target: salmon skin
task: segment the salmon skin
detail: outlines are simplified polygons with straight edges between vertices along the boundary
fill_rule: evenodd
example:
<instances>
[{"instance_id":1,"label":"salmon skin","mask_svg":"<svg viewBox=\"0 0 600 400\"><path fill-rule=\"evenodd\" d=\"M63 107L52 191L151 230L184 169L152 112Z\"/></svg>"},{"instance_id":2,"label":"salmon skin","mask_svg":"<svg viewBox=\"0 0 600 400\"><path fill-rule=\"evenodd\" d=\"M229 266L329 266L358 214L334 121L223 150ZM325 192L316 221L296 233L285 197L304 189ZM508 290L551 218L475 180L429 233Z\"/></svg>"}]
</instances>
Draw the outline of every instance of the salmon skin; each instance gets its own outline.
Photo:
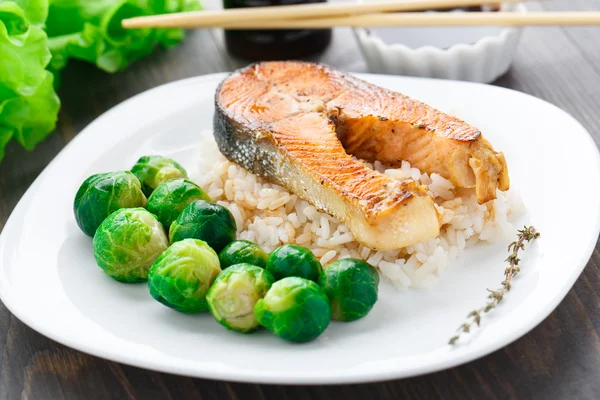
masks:
<instances>
[{"instance_id":1,"label":"salmon skin","mask_svg":"<svg viewBox=\"0 0 600 400\"><path fill-rule=\"evenodd\" d=\"M495 199L496 189L507 190L509 185L506 163L502 154L495 151L476 128L401 94L368 83L324 65L302 62L289 61L257 63L234 72L218 86L215 98L214 135L220 151L229 159L254 173L282 186L345 223L359 242L375 250L392 250L421 242L439 235L440 224L433 200L427 193L427 188L410 180L399 182L369 168L353 157L397 165L403 160L428 173L438 173L458 187L475 188L480 203Z\"/></svg>"}]
</instances>

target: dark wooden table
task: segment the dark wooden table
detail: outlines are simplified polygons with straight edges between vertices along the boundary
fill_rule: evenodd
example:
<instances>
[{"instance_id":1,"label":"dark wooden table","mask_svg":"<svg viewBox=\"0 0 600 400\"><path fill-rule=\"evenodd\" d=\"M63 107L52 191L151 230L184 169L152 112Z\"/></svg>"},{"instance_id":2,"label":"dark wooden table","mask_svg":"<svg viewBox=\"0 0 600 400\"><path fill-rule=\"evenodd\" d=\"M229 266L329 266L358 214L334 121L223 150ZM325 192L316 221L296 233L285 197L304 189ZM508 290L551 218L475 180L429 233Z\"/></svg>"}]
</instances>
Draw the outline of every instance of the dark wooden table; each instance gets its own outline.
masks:
<instances>
[{"instance_id":1,"label":"dark wooden table","mask_svg":"<svg viewBox=\"0 0 600 400\"><path fill-rule=\"evenodd\" d=\"M291 387L228 383L188 378L153 372L96 358L55 343L25 326L0 303L0 399L40 399L83 398L87 400L115 398L144 399L160 398L241 399L304 399L321 398L344 399L451 398L600 399L600 249L597 245L593 256L584 272L566 298L542 324L514 343L484 358L450 370L411 379L364 385L319 387ZM201 74L230 70L239 65L227 57L218 40L208 31L192 32L184 44L168 52L159 51L119 75L107 75L88 65L73 62L64 73L60 96L63 102L58 130L30 154L14 144L9 145L6 158L0 165L0 231L17 202L31 183L59 151L91 121L113 106L140 92L170 81ZM596 142L600 143L600 28L567 28L552 27L525 30L512 70L495 84L528 93L555 104L572 114L591 132ZM340 28L335 33L333 45L320 61L351 71L365 71L366 67L350 31ZM546 9L600 10L600 0L547 0L542 6ZM574 196L586 194L583 188L573 188ZM574 203L556 212L567 212Z\"/></svg>"}]
</instances>

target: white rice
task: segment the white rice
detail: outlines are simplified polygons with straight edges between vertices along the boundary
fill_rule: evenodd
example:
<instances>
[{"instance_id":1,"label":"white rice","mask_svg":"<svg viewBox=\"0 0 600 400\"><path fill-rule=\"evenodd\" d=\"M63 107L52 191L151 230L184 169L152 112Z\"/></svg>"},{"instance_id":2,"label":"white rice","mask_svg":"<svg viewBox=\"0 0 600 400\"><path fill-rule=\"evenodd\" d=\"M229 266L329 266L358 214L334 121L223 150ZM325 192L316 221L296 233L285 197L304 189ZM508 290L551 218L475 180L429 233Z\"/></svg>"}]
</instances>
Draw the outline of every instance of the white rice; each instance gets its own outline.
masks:
<instances>
[{"instance_id":1,"label":"white rice","mask_svg":"<svg viewBox=\"0 0 600 400\"><path fill-rule=\"evenodd\" d=\"M310 248L323 265L345 258L360 258L378 268L382 275L399 288L431 288L437 283L438 277L448 269L464 249L476 245L479 241L494 242L514 233L514 227L509 223L523 212L523 205L513 190L497 193L497 199L485 205L478 204L473 190L455 189L451 182L436 174L428 175L422 173L407 162L403 162L400 168L387 168L379 162L367 165L395 180L411 179L427 185L438 207L443 223L442 232L439 237L402 249L384 252L373 250L358 243L345 225L329 215L318 211L314 206L283 188L265 181L222 156L213 140L209 140L200 147L198 168L190 172L190 178L200 185L216 203L228 208L234 217L238 227L238 238L256 242L268 252L283 244L294 243Z\"/></svg>"}]
</instances>

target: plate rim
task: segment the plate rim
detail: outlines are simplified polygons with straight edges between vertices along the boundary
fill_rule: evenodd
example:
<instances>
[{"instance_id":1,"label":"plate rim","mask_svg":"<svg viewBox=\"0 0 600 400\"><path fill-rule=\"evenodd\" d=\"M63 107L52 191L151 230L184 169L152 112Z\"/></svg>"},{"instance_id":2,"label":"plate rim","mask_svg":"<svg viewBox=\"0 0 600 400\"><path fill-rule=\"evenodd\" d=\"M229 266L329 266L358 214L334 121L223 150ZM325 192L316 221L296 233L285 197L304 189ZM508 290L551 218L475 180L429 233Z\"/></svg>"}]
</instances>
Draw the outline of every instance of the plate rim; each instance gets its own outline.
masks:
<instances>
[{"instance_id":1,"label":"plate rim","mask_svg":"<svg viewBox=\"0 0 600 400\"><path fill-rule=\"evenodd\" d=\"M487 347L475 352L466 352L433 365L423 364L408 370L388 368L383 370L374 370L368 374L357 376L356 372L350 371L336 375L295 377L290 375L269 376L249 370L231 370L213 372L207 368L201 369L167 365L166 367L157 361L143 360L130 354L114 354L98 346L86 346L54 332L28 316L15 300L18 299L7 286L6 267L0 265L0 300L15 317L35 331L63 345L91 355L115 362L159 372L172 373L183 376L224 381L269 384L304 385L333 385L378 382L396 379L402 379L440 371L467 363L479 359L507 346L531 331L548 317L565 298L585 269L594 251L598 239L589 241L585 252L573 263L577 268L577 273L573 273L564 282L559 295L553 296L544 309L528 322ZM160 85L137 94L112 107L97 117L84 128L60 151L36 178L18 202L6 222L0 237L0 255L6 244L6 231L11 231L19 216L26 210L26 206L40 182L44 180L64 151L78 143L94 125L111 116L117 109L159 90L172 89L176 86L204 81L209 81L226 78L231 72L222 72L186 78ZM514 92L550 106L579 126L586 139L591 145L596 165L600 167L600 152L590 133L579 121L566 111L547 101L513 89L471 82L363 73L351 73L358 78L381 77L394 80L411 80L452 82L470 86L485 86L494 90ZM600 214L599 212L593 228L597 238L600 233Z\"/></svg>"}]
</instances>

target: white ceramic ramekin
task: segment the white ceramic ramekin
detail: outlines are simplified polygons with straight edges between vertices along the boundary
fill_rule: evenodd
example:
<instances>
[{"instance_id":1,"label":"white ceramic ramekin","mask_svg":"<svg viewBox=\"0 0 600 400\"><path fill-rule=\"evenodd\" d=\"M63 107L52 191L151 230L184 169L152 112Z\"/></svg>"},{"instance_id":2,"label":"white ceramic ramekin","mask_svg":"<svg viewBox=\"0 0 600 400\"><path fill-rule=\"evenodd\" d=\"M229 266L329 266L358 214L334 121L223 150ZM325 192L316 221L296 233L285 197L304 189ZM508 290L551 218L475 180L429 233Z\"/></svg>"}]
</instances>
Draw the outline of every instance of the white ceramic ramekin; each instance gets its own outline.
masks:
<instances>
[{"instance_id":1,"label":"white ceramic ramekin","mask_svg":"<svg viewBox=\"0 0 600 400\"><path fill-rule=\"evenodd\" d=\"M376 28L372 29L356 28L354 32L370 72L376 73L436 78L488 83L493 81L508 71L511 65L521 32L521 28L507 27L395 27L393 28ZM524 4L506 3L502 5L501 11L528 12Z\"/></svg>"}]
</instances>

